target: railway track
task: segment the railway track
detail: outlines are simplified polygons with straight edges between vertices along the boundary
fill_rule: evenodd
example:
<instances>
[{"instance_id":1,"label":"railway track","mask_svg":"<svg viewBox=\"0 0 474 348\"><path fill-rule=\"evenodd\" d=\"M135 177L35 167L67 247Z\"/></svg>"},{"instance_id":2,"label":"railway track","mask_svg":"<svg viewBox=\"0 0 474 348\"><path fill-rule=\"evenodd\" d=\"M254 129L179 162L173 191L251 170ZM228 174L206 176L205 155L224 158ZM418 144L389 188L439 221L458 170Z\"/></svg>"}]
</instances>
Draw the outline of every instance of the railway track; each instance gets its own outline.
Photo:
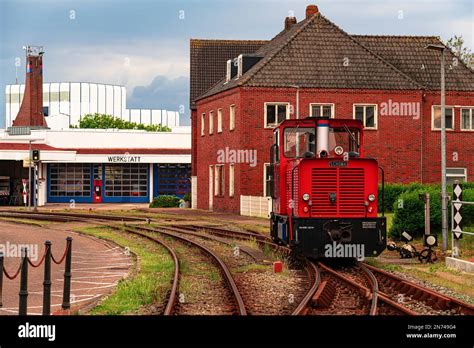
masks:
<instances>
[{"instance_id":1,"label":"railway track","mask_svg":"<svg viewBox=\"0 0 474 348\"><path fill-rule=\"evenodd\" d=\"M178 257L174 250L165 242L153 237L146 234L135 231L131 229L123 229L128 233L141 237L158 244L165 248L169 254L172 258L174 263L174 268L173 278L171 286L165 308L163 314L166 316L173 314L177 300L177 290L179 285L180 273L180 266ZM111 227L115 229L120 229L117 227L113 226Z\"/></svg>"},{"instance_id":2,"label":"railway track","mask_svg":"<svg viewBox=\"0 0 474 348\"><path fill-rule=\"evenodd\" d=\"M247 311L244 302L231 273L227 266L216 253L211 250L202 244L184 236L165 228L157 228L151 229L138 227L138 229L147 231L147 233L158 233L192 246L197 248L209 258L218 268L227 286L235 305L235 314L240 315L247 315ZM125 228L125 232L135 233L143 236L148 234L136 231L135 232L132 228L129 227ZM133 227L137 230L137 226ZM117 226L116 228L120 230Z\"/></svg>"},{"instance_id":3,"label":"railway track","mask_svg":"<svg viewBox=\"0 0 474 348\"><path fill-rule=\"evenodd\" d=\"M459 300L424 287L390 273L365 264L359 263L354 266L334 269L321 262L315 263L308 260L304 267L308 275L308 290L303 299L292 313L293 315L344 314L379 315L474 315L474 307ZM226 238L255 241L262 247L268 247L289 255L289 249L273 243L269 237L259 233L247 231L237 231L211 226L170 224L171 225L152 228L136 225L125 226L126 232L138 234L163 245L173 258L175 265L175 274L165 315L171 313L173 306L169 303L176 303L176 291L179 280L179 263L176 255L170 247L163 244L159 239L152 237L147 233L157 232L197 247L211 259L219 268L223 277L228 285L237 308L236 313L246 315L245 305L229 270L216 254L204 246L180 234L187 234L232 245ZM0 217L18 218L62 222L78 221L83 222L97 221L134 222L150 222L150 218L112 215L62 212L46 212L12 211L0 210ZM244 248L240 249L257 261L256 256ZM119 226L108 226L119 229ZM146 232L141 234L137 229Z\"/></svg>"},{"instance_id":4,"label":"railway track","mask_svg":"<svg viewBox=\"0 0 474 348\"><path fill-rule=\"evenodd\" d=\"M397 302L401 305L419 314L428 315L474 315L474 306L463 302L455 298L445 295L422 286L380 269L367 265L365 265L376 277L380 286L380 291L384 296Z\"/></svg>"},{"instance_id":5,"label":"railway track","mask_svg":"<svg viewBox=\"0 0 474 348\"><path fill-rule=\"evenodd\" d=\"M50 212L39 212L23 211L19 210L15 211L5 210L0 210L0 217L15 218L37 220L44 220L56 222L69 222L76 221L81 222L93 220L102 221L118 221L116 222L125 221L129 222L132 221L137 222L141 221L144 222L148 222L150 219L139 217L124 216L112 215L80 213Z\"/></svg>"}]
</instances>

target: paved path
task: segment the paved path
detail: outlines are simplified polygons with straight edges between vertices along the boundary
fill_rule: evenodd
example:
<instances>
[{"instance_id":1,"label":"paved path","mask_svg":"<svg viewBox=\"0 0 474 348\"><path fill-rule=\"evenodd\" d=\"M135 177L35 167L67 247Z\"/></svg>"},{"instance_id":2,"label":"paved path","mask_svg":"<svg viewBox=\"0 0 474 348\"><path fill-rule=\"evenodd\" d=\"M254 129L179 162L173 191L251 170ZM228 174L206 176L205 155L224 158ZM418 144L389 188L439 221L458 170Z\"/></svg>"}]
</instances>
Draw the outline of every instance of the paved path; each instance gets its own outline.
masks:
<instances>
[{"instance_id":1,"label":"paved path","mask_svg":"<svg viewBox=\"0 0 474 348\"><path fill-rule=\"evenodd\" d=\"M130 256L125 255L124 250L106 242L88 237L71 231L72 228L79 224L49 224L48 228L0 221L0 247L6 251L5 266L8 272L13 275L21 261L19 255L15 255L21 244L27 244L31 250L30 254L34 256L36 250L37 259L31 260L36 264L44 253L44 241L48 240L52 241L52 253L57 260L61 258L66 246L66 237L71 236L73 240L71 293L71 306L73 310L90 303L111 292L117 284L117 282L128 274L133 261ZM43 264L38 268L29 267L28 282L28 315L42 314L43 279L44 271ZM3 277L3 307L0 307L0 315L14 315L18 313L19 291L20 276L13 281ZM52 264L51 310L53 313L61 309L63 284L64 262L60 265Z\"/></svg>"}]
</instances>

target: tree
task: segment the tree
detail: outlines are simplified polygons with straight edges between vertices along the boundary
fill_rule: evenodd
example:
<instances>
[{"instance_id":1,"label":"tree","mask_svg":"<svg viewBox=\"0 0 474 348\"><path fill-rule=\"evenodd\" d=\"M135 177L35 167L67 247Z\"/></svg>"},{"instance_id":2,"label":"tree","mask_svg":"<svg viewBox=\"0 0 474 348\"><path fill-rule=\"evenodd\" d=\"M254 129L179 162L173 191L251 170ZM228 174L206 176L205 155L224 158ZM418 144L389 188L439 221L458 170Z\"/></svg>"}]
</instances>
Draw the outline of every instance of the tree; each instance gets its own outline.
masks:
<instances>
[{"instance_id":1,"label":"tree","mask_svg":"<svg viewBox=\"0 0 474 348\"><path fill-rule=\"evenodd\" d=\"M153 132L169 132L172 130L168 127L160 124L156 125L146 125L133 122L128 122L110 115L96 113L94 114L87 114L81 119L77 128L88 129L128 129L143 130Z\"/></svg>"},{"instance_id":2,"label":"tree","mask_svg":"<svg viewBox=\"0 0 474 348\"><path fill-rule=\"evenodd\" d=\"M462 36L459 36L455 35L455 36L449 39L447 43L447 45L454 53L454 54L468 66L471 68L474 68L474 55L468 47L464 46L464 40Z\"/></svg>"}]
</instances>

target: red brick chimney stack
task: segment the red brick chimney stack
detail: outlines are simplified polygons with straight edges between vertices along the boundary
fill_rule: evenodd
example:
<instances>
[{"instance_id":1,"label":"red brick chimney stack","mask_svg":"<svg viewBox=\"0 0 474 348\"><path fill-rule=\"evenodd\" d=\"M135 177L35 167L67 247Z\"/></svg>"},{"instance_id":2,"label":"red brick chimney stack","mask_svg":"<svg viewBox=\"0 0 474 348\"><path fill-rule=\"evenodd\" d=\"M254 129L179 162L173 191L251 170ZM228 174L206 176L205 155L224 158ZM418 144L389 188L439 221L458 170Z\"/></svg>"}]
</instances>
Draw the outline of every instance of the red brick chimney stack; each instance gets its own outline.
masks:
<instances>
[{"instance_id":1,"label":"red brick chimney stack","mask_svg":"<svg viewBox=\"0 0 474 348\"><path fill-rule=\"evenodd\" d=\"M306 17L307 19L313 16L318 14L319 11L317 6L315 5L308 5L306 8Z\"/></svg>"},{"instance_id":2,"label":"red brick chimney stack","mask_svg":"<svg viewBox=\"0 0 474 348\"><path fill-rule=\"evenodd\" d=\"M42 69L43 71L42 61L43 49L39 46L26 46L26 67L25 90L23 100L19 111L13 123L13 126L18 127L47 127L47 124L43 114L43 80Z\"/></svg>"},{"instance_id":3,"label":"red brick chimney stack","mask_svg":"<svg viewBox=\"0 0 474 348\"><path fill-rule=\"evenodd\" d=\"M286 17L285 20L285 30L286 30L290 29L293 25L297 23L297 21L296 17L292 16L290 17Z\"/></svg>"}]
</instances>

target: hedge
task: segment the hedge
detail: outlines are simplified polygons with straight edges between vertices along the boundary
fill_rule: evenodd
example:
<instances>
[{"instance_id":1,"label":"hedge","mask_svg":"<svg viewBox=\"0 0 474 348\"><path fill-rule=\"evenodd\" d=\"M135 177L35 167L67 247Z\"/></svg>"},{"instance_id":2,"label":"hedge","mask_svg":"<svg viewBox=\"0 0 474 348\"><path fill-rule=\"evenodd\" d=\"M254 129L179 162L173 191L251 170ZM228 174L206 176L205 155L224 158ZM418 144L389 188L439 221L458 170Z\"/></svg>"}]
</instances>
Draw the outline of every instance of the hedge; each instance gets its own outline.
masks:
<instances>
[{"instance_id":1,"label":"hedge","mask_svg":"<svg viewBox=\"0 0 474 348\"><path fill-rule=\"evenodd\" d=\"M389 212L393 212L393 208L394 204L399 196L404 192L410 192L416 190L434 188L440 190L441 186L440 184L429 184L412 183L408 184L385 184L385 198L384 196L385 203L385 210ZM378 192L378 200L379 210L381 210L382 204L382 187L383 186L379 185ZM462 183L464 191L470 189L474 189L474 182L467 183ZM448 192L452 192L452 184L448 188Z\"/></svg>"},{"instance_id":2,"label":"hedge","mask_svg":"<svg viewBox=\"0 0 474 348\"><path fill-rule=\"evenodd\" d=\"M179 207L181 199L179 197L170 195L162 195L153 199L149 206L151 208L162 208Z\"/></svg>"},{"instance_id":3,"label":"hedge","mask_svg":"<svg viewBox=\"0 0 474 348\"><path fill-rule=\"evenodd\" d=\"M394 214L391 227L389 234L391 238L398 239L404 230L414 237L421 237L424 232L424 202L418 198L420 193L430 193L430 217L431 233L437 233L441 231L441 200L440 195L441 191L439 185L427 185L421 189L408 190L400 194L394 203L392 207ZM470 225L474 223L474 205L463 205L463 224ZM474 188L471 189L463 187L463 201L474 201ZM448 205L448 227L451 223L451 209ZM452 196L452 187L448 187L448 194Z\"/></svg>"}]
</instances>

